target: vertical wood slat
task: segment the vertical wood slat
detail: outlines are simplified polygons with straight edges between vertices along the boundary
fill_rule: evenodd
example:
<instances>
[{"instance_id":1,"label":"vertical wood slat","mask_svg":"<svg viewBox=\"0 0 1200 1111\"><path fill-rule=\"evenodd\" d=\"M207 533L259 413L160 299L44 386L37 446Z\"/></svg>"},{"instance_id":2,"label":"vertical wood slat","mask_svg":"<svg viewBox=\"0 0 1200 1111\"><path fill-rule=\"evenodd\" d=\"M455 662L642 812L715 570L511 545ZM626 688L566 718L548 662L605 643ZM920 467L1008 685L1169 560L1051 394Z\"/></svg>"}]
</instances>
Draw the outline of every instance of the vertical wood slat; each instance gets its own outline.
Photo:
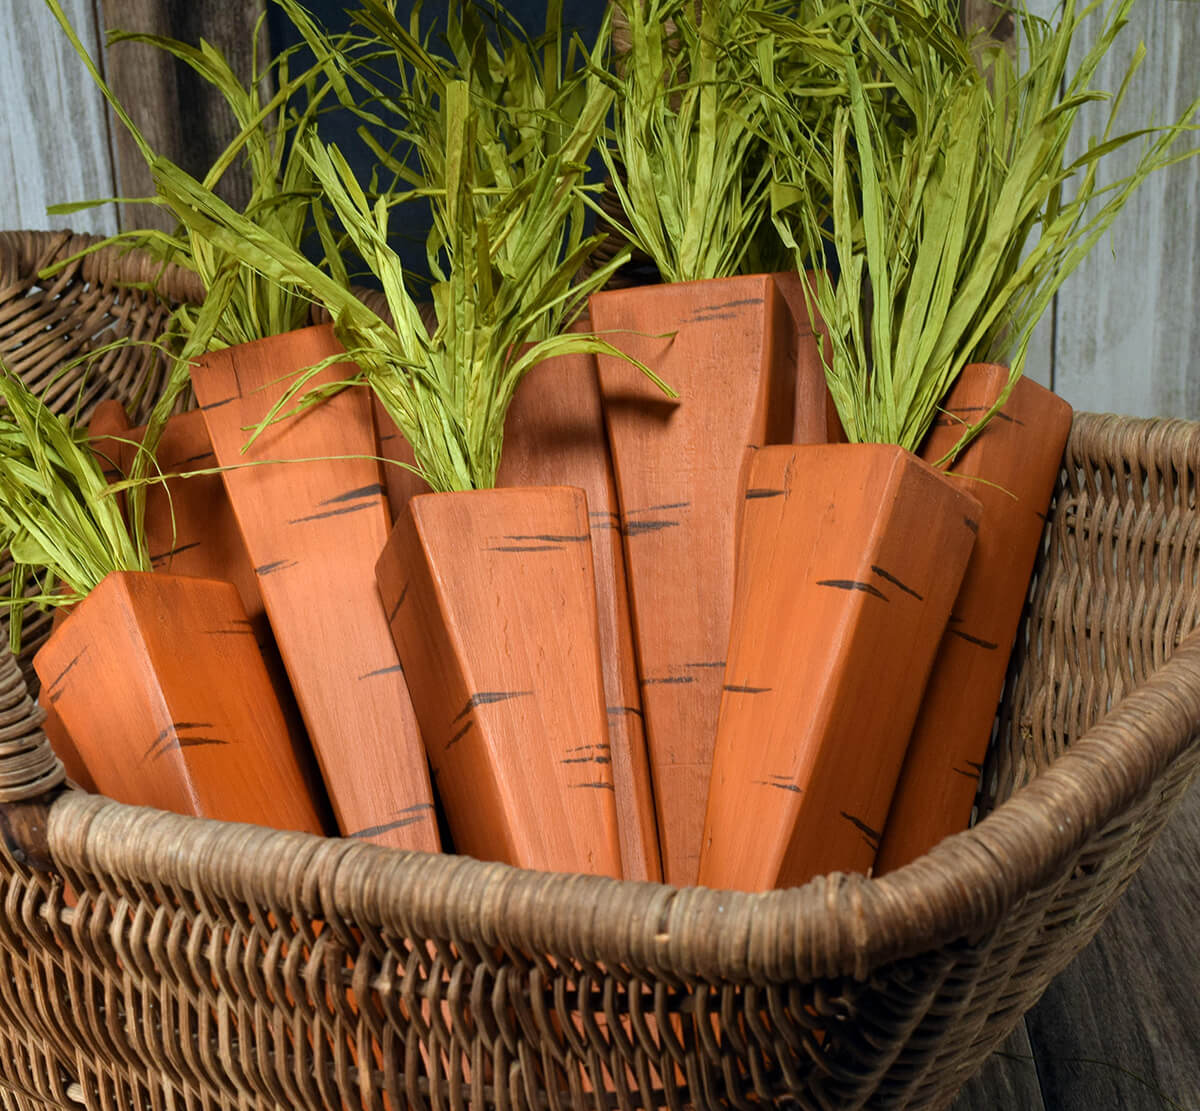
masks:
<instances>
[{"instance_id":1,"label":"vertical wood slat","mask_svg":"<svg viewBox=\"0 0 1200 1111\"><path fill-rule=\"evenodd\" d=\"M1056 390L1077 408L1149 416L1200 417L1200 335L1193 323L1200 294L1200 158L1153 175L1141 187L1088 258L1064 284L1058 296L1054 361ZM1115 133L1141 126L1149 119L1161 123L1176 119L1200 93L1200 5L1169 0L1143 0L1133 8L1130 23L1096 73L1096 87L1117 91L1138 42L1147 43L1147 58L1123 106ZM1134 163L1138 144L1114 156L1101 181L1122 177ZM1109 108L1105 104L1085 106L1086 119L1098 133ZM1082 34L1071 59L1077 65L1091 41ZM1195 136L1185 136L1177 149L1184 150L1195 145ZM1083 154L1083 142L1075 141L1070 155Z\"/></svg>"},{"instance_id":2,"label":"vertical wood slat","mask_svg":"<svg viewBox=\"0 0 1200 1111\"><path fill-rule=\"evenodd\" d=\"M40 2L6 0L5 34L0 35L0 182L0 227L8 229L70 228L77 231L110 234L118 230L112 206L49 218L45 212L48 204L111 197L116 189L106 112L90 78L46 6ZM91 53L98 53L97 30L93 0L61 0L65 12Z\"/></svg>"},{"instance_id":3,"label":"vertical wood slat","mask_svg":"<svg viewBox=\"0 0 1200 1111\"><path fill-rule=\"evenodd\" d=\"M106 56L110 86L154 150L201 179L221 151L237 136L238 128L222 97L183 63L149 45L128 42L113 44ZM107 28L165 35L194 45L205 39L220 51L243 83L250 79L256 27L265 8L265 0L249 0L234 4L199 4L191 0L102 0L103 20ZM146 164L126 129L114 121L117 174L123 196L137 197L152 193L152 182ZM157 227L170 231L175 223L165 212L145 205L122 205L122 227ZM238 209L244 208L250 196L250 181L243 165L234 165L221 180L217 192ZM259 31L259 64L267 57L265 19Z\"/></svg>"}]
</instances>

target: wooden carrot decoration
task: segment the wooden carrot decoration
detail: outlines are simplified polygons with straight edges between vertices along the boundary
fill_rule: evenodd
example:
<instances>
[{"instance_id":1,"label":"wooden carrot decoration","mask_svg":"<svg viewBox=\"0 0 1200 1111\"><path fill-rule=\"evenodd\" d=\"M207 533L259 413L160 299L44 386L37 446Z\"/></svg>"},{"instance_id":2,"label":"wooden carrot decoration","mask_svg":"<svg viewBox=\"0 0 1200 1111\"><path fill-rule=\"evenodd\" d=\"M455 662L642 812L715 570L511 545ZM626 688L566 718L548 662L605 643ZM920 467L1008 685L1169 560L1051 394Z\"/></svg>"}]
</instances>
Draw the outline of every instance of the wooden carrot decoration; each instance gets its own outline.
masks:
<instances>
[{"instance_id":1,"label":"wooden carrot decoration","mask_svg":"<svg viewBox=\"0 0 1200 1111\"><path fill-rule=\"evenodd\" d=\"M92 775L97 790L121 801L231 821L242 821L321 834L323 830L301 774L289 734L236 589L231 584L155 573L113 572L79 604L34 657L46 700L60 717Z\"/></svg>"},{"instance_id":2,"label":"wooden carrot decoration","mask_svg":"<svg viewBox=\"0 0 1200 1111\"><path fill-rule=\"evenodd\" d=\"M625 352L655 368L681 395L678 404L664 400L627 361L611 356L599 356L600 377L622 515L627 571L641 674L643 707L666 880L678 885L696 882L705 804L725 666L734 576L734 532L739 503L738 481L747 448L787 441L792 433L795 365L790 316L770 276L675 284L595 294L590 301L593 327Z\"/></svg>"},{"instance_id":3,"label":"wooden carrot decoration","mask_svg":"<svg viewBox=\"0 0 1200 1111\"><path fill-rule=\"evenodd\" d=\"M925 682L965 568L978 524L978 503L910 453L894 445L771 447L758 451L748 472L733 618L699 876L702 885L755 891L800 884L818 873L869 870Z\"/></svg>"},{"instance_id":4,"label":"wooden carrot decoration","mask_svg":"<svg viewBox=\"0 0 1200 1111\"><path fill-rule=\"evenodd\" d=\"M981 512L978 538L924 696L882 838L876 870L883 873L915 859L947 835L966 829L1005 674L1009 653L1015 635L1071 423L1071 406L1038 384L1020 378L999 414L956 460L948 477L979 500ZM936 423L920 453L932 463L953 449L964 425L992 407L1009 381L1009 368L988 364L968 365L942 405L946 412Z\"/></svg>"},{"instance_id":5,"label":"wooden carrot decoration","mask_svg":"<svg viewBox=\"0 0 1200 1111\"><path fill-rule=\"evenodd\" d=\"M230 468L222 474L257 576L262 596L343 833L396 847L436 851L438 843L427 764L402 671L378 599L372 569L389 531L369 399L364 390L344 390L324 403L269 427L243 455L249 428L266 418L287 377L342 350L328 325L210 353L193 368L193 384L219 463ZM355 370L341 362L322 372L321 382L337 381Z\"/></svg>"},{"instance_id":6,"label":"wooden carrot decoration","mask_svg":"<svg viewBox=\"0 0 1200 1111\"><path fill-rule=\"evenodd\" d=\"M413 694L457 850L471 855L544 870L590 872L618 877L622 874L608 730L601 672L587 502L578 489L543 487L422 495L409 502L409 521L398 522L378 563L380 589L401 656L408 662Z\"/></svg>"}]
</instances>

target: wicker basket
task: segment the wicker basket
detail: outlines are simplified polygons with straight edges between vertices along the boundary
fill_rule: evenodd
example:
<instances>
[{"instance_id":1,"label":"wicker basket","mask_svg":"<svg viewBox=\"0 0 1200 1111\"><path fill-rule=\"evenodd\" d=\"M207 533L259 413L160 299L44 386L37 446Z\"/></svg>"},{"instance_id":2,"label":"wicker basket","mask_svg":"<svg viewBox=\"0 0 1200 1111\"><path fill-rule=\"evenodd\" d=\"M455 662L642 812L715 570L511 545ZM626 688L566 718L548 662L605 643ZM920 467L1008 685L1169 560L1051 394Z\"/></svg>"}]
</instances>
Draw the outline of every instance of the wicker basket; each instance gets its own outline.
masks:
<instances>
[{"instance_id":1,"label":"wicker basket","mask_svg":"<svg viewBox=\"0 0 1200 1111\"><path fill-rule=\"evenodd\" d=\"M0 684L7 727L0 764L8 858L0 862L0 1102L6 1108L359 1108L942 1107L1099 926L1185 788L1200 754L1200 639L1175 647L1198 618L1200 424L1081 415L1077 418L985 780L985 821L885 879L832 875L793 890L756 896L525 872L457 857L419 855L139 810L74 791L45 792L45 766L30 773L37 718L15 670ZM93 258L42 288L37 267L81 244L62 235L0 235L0 351L30 381L109 334L151 335L164 314L161 302L119 281L145 272L143 260L110 255ZM156 364L146 348L139 364L112 365L106 388L128 398ZM168 298L195 295L176 274L159 282Z\"/></svg>"}]
</instances>

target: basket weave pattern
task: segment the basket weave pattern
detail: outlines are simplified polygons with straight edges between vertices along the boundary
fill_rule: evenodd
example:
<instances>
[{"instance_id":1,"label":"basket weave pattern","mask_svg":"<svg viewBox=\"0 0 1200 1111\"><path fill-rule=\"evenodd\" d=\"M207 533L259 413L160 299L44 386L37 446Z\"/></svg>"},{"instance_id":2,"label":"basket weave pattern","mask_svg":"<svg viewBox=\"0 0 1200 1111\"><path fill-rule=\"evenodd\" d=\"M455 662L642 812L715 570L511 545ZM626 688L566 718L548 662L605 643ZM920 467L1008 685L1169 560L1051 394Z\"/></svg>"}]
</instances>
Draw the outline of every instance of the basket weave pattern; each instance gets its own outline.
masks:
<instances>
[{"instance_id":1,"label":"basket weave pattern","mask_svg":"<svg viewBox=\"0 0 1200 1111\"><path fill-rule=\"evenodd\" d=\"M46 808L14 803L3 811L13 858L0 858L0 1103L3 1107L358 1108L942 1107L1101 923L1189 782L1200 754L1200 638L1179 643L1198 621L1200 425L1080 415L1076 421L985 779L986 820L889 877L827 876L796 890L756 896L526 872L458 857L397 853L362 844L177 817L68 791ZM168 307L149 292L120 288L118 276L145 263L108 256L39 292L35 267L73 244L63 237L0 236L0 322L38 304L23 330L0 324L0 352L31 381L44 381L57 357L42 337L152 328ZM110 390L131 397L158 365L148 354L140 369L115 370ZM28 866L46 852L52 868ZM194 296L178 284L166 298Z\"/></svg>"}]
</instances>

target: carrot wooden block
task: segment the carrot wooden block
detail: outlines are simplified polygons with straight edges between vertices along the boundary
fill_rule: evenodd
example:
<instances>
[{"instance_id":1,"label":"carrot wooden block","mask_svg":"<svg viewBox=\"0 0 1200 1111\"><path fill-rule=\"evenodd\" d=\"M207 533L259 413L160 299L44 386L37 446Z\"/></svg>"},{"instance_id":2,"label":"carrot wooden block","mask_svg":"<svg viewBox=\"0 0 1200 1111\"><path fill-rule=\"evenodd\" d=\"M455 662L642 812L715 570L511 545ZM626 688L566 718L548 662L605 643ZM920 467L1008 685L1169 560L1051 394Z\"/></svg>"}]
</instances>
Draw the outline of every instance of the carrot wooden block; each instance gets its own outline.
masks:
<instances>
[{"instance_id":1,"label":"carrot wooden block","mask_svg":"<svg viewBox=\"0 0 1200 1111\"><path fill-rule=\"evenodd\" d=\"M501 487L572 485L586 494L599 624L599 647L604 683L608 732L625 879L661 881L662 875L652 789L645 742L617 502L594 357L585 353L549 359L529 372L518 387L507 415L503 454L496 484Z\"/></svg>"},{"instance_id":2,"label":"carrot wooden block","mask_svg":"<svg viewBox=\"0 0 1200 1111\"><path fill-rule=\"evenodd\" d=\"M238 821L321 834L321 823L305 787L291 739L235 587L226 583L154 573L118 572L108 575L72 612L34 657L45 700L61 718L101 792L120 801L230 821Z\"/></svg>"},{"instance_id":3,"label":"carrot wooden block","mask_svg":"<svg viewBox=\"0 0 1200 1111\"><path fill-rule=\"evenodd\" d=\"M97 791L94 779L60 715L48 696L48 692L41 691L38 700L45 716L42 727L57 757L62 761L67 777L83 790L93 793ZM60 607L53 610L51 630L56 631L70 614L72 607Z\"/></svg>"},{"instance_id":4,"label":"carrot wooden block","mask_svg":"<svg viewBox=\"0 0 1200 1111\"><path fill-rule=\"evenodd\" d=\"M772 276L787 307L792 322L790 334L796 371L796 395L792 442L799 444L844 442L845 438L838 415L827 385L821 348L827 360L832 353L826 329L814 305L810 308L805 294L804 279L798 272L777 272Z\"/></svg>"},{"instance_id":5,"label":"carrot wooden block","mask_svg":"<svg viewBox=\"0 0 1200 1111\"><path fill-rule=\"evenodd\" d=\"M599 651L595 594L586 500L578 488L542 488L428 494L413 499L392 533L377 566L379 587L399 652L409 675L414 701L456 847L469 855L535 869L621 876L622 868Z\"/></svg>"},{"instance_id":6,"label":"carrot wooden block","mask_svg":"<svg viewBox=\"0 0 1200 1111\"><path fill-rule=\"evenodd\" d=\"M913 455L892 444L767 447L757 453L749 470L728 661L704 835L699 881L706 886L756 891L801 884L818 873L870 869L922 692L974 541L979 504Z\"/></svg>"},{"instance_id":7,"label":"carrot wooden block","mask_svg":"<svg viewBox=\"0 0 1200 1111\"><path fill-rule=\"evenodd\" d=\"M979 535L927 687L881 842L876 870L884 873L917 858L944 837L966 829L1012 646L1071 423L1071 406L1036 383L1022 377L999 414L958 457L949 476L982 503ZM948 414L939 418L921 450L922 457L934 463L954 447L965 424L980 418L1000 395L1009 377L1008 368L987 364L967 365L943 405Z\"/></svg>"},{"instance_id":8,"label":"carrot wooden block","mask_svg":"<svg viewBox=\"0 0 1200 1111\"><path fill-rule=\"evenodd\" d=\"M757 276L600 293L590 298L592 326L617 346L652 367L681 396L668 402L637 369L619 358L599 356L598 363L622 516L627 567L665 879L682 886L696 881L706 793L720 702L733 588L734 537L739 498L739 475L747 448L791 439L795 380L790 317L771 276Z\"/></svg>"},{"instance_id":9,"label":"carrot wooden block","mask_svg":"<svg viewBox=\"0 0 1200 1111\"><path fill-rule=\"evenodd\" d=\"M389 524L367 391L352 388L271 427L243 454L249 427L262 421L292 375L341 351L330 326L320 326L212 353L193 366L193 384L219 463L232 468L222 475L253 565L268 614L343 833L399 848L436 851L438 844L427 765L405 681L380 605L374 579L374 564L387 538ZM343 362L323 370L319 383L346 378L353 368Z\"/></svg>"}]
</instances>

